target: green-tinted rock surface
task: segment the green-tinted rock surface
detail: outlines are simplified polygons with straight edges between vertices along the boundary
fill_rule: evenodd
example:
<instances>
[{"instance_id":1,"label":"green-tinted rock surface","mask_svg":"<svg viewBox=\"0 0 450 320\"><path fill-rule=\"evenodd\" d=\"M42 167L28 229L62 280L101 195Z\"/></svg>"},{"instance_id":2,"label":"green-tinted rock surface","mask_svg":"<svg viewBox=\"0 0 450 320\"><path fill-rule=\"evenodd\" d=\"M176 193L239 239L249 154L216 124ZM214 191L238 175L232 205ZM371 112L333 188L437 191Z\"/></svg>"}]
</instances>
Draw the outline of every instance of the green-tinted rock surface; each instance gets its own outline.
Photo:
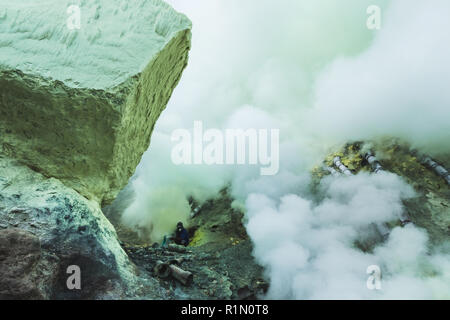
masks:
<instances>
[{"instance_id":1,"label":"green-tinted rock surface","mask_svg":"<svg viewBox=\"0 0 450 320\"><path fill-rule=\"evenodd\" d=\"M2 36L0 48L0 153L15 159L46 176L58 179L84 196L102 203L110 203L126 184L149 145L152 131L156 121L166 105L187 63L190 40L191 23L184 15L176 13L171 7L159 0L128 2L117 1L93 1L80 6L82 21L81 30L69 30L65 24L67 5L62 1L48 1L40 5L21 5L8 4L0 28ZM98 30L98 37L92 37L93 30ZM26 26L19 23L26 20Z\"/></svg>"},{"instance_id":2,"label":"green-tinted rock surface","mask_svg":"<svg viewBox=\"0 0 450 320\"><path fill-rule=\"evenodd\" d=\"M11 297L30 298L36 297L49 298L94 298L113 290L115 284L126 287L134 281L134 267L129 261L127 256L120 246L114 228L104 216L97 203L86 199L73 190L65 186L59 181L53 178L47 179L40 174L22 166L11 160L0 158L0 230L15 230L19 232L25 231L37 239L39 246L34 252L36 256L36 262L46 260L43 264L53 271L40 278L46 278L51 286L39 289L37 285L32 296L18 296L14 294L15 288L11 286ZM82 271L82 290L69 291L66 285L67 274L66 269L71 265L78 265ZM29 268L22 269L22 277L27 278L32 276L35 271L31 263ZM8 260L20 260L20 250L16 250L5 256ZM0 279L0 284L11 279L6 276Z\"/></svg>"},{"instance_id":3,"label":"green-tinted rock surface","mask_svg":"<svg viewBox=\"0 0 450 320\"><path fill-rule=\"evenodd\" d=\"M102 0L80 1L81 29L70 29L66 26L67 10L73 1L50 0L38 3L31 0L24 0L19 2L2 2L0 6L0 269L0 299L75 299L164 298L165 294L155 279L138 278L139 271L130 260L118 241L116 231L100 210L100 206L113 200L128 181L148 146L154 125L167 103L187 63L191 32L191 21L160 0ZM70 264L81 268L81 290L70 290L66 284Z\"/></svg>"}]
</instances>

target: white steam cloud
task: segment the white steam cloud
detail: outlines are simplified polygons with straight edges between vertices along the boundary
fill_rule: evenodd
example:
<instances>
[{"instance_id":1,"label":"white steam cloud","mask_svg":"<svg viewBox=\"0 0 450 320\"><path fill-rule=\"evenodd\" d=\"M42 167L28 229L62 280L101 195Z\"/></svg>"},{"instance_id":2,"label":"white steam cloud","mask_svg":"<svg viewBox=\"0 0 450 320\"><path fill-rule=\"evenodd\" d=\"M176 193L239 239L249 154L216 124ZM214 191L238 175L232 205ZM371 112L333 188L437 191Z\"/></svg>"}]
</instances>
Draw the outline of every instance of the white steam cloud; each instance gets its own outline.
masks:
<instances>
[{"instance_id":1,"label":"white steam cloud","mask_svg":"<svg viewBox=\"0 0 450 320\"><path fill-rule=\"evenodd\" d=\"M448 41L444 41L450 28L448 13L450 9L450 2L443 0L434 1L433 5L423 0L407 1L394 1L385 15L383 26L370 48L356 58L340 58L330 65L317 81L315 108L312 112L314 130L319 130L324 137L338 134L341 138L362 139L382 135L391 135L403 138L422 150L435 153L450 151L450 90L447 89L450 82L450 46Z\"/></svg>"},{"instance_id":2,"label":"white steam cloud","mask_svg":"<svg viewBox=\"0 0 450 320\"><path fill-rule=\"evenodd\" d=\"M266 269L271 285L268 297L303 299L332 298L358 299L395 298L450 298L450 254L430 248L426 232L411 225L394 229L386 241L367 254L355 248L355 241L371 236L368 226L376 226L399 217L403 210L402 201L414 195L412 189L397 176L387 173L324 180L320 188L325 200L316 203L308 192L310 169L322 159L331 146L348 140L393 136L402 137L417 147L432 153L450 152L450 91L445 89L450 81L450 44L445 40L450 29L450 1L436 0L431 4L423 0L350 0L345 2L333 0L267 0L251 1L229 0L169 0L176 9L187 14L193 22L193 43L189 64L166 110L156 125L150 148L145 155L131 184L136 198L123 214L124 223L140 230L151 240L157 240L170 231L178 220L187 221L189 210L187 196L192 195L201 200L215 195L230 180L237 205L246 209L247 229L255 247L254 256ZM259 166L174 166L170 159L172 130L191 129L195 120L201 120L207 128L280 128L280 170L277 176L259 176ZM383 291L371 291L366 288L366 267L376 264L383 269ZM367 7L374 4L382 8L382 28L378 32L366 29Z\"/></svg>"},{"instance_id":3,"label":"white steam cloud","mask_svg":"<svg viewBox=\"0 0 450 320\"><path fill-rule=\"evenodd\" d=\"M437 254L431 259L427 252L428 239L425 232L410 225L404 228L399 227L393 230L387 242L375 249L373 253L365 253L355 247L355 241L368 235L366 228L368 222L379 226L384 222L399 219L403 210L401 200L413 196L413 190L396 176L388 173L373 175L361 174L357 176L326 179L323 183L326 199L317 206L297 195L288 194L276 201L263 194L251 194L246 201L248 222L247 227L248 233L255 243L255 256L265 268L271 282L268 298L323 299L370 299L374 298L393 299L419 299L448 297L449 261L448 256ZM365 272L369 265L379 265L382 271L382 291L369 291L365 284L368 276ZM435 273L434 279L428 276Z\"/></svg>"}]
</instances>

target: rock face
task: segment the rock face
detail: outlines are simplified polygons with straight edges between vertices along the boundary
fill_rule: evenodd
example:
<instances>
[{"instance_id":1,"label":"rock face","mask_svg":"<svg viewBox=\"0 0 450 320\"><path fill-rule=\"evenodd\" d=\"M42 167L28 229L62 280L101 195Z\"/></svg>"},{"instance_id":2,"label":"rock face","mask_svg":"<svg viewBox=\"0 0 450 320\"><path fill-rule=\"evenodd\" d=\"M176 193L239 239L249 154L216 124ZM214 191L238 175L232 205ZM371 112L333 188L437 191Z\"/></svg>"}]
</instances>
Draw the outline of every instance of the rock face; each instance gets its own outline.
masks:
<instances>
[{"instance_id":1,"label":"rock face","mask_svg":"<svg viewBox=\"0 0 450 320\"><path fill-rule=\"evenodd\" d=\"M190 40L191 23L184 15L176 13L171 7L159 0L137 1L88 1L79 7L80 29L69 29L65 22L72 17L66 13L71 2L55 0L36 5L34 1L28 0L18 4L11 2L2 7L0 14L0 117L0 153L19 160L24 164L48 177L56 178L86 197L104 204L111 202L128 181L148 146L155 122L166 105L187 63Z\"/></svg>"},{"instance_id":2,"label":"rock face","mask_svg":"<svg viewBox=\"0 0 450 320\"><path fill-rule=\"evenodd\" d=\"M129 261L127 256L118 243L116 233L113 227L101 212L98 204L85 198L55 179L49 179L25 167L17 165L15 161L2 158L0 162L0 231L0 269L6 270L12 277L5 276L0 279L0 288L18 277L19 281L9 294L5 292L0 293L3 297L18 298L98 298L97 293L114 292L114 286L126 287L135 281L134 267ZM82 272L82 290L69 290L66 285L66 281L69 276L66 272L70 265L78 265ZM35 279L45 279L49 286L37 284ZM43 272L49 270L45 276L35 277L34 274Z\"/></svg>"},{"instance_id":3,"label":"rock face","mask_svg":"<svg viewBox=\"0 0 450 320\"><path fill-rule=\"evenodd\" d=\"M131 298L137 295L152 298L165 297L152 280L137 280L136 268L120 245L114 228L101 212L101 206L110 202L126 184L148 146L155 122L166 105L187 63L190 40L191 21L160 0L138 0L134 1L104 0L81 1L80 7L66 11L73 2L53 0L38 4L31 0L23 0L19 4L10 2L0 7L0 149L0 299L100 299ZM67 267L77 265L81 271L81 289L70 290L66 283L69 276ZM70 29L65 22L79 11L80 29Z\"/></svg>"}]
</instances>

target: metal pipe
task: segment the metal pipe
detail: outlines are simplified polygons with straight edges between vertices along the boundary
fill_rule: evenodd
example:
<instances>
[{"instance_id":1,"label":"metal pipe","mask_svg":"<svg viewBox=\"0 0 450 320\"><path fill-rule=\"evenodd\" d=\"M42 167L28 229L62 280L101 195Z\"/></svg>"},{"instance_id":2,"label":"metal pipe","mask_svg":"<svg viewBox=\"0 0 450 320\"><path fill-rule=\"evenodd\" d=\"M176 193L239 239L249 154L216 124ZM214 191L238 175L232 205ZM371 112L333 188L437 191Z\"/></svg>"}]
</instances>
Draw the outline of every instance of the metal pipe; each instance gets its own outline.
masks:
<instances>
[{"instance_id":1,"label":"metal pipe","mask_svg":"<svg viewBox=\"0 0 450 320\"><path fill-rule=\"evenodd\" d=\"M170 276L174 277L176 280L180 281L183 285L187 285L187 286L191 284L193 280L193 275L190 271L186 271L173 264L165 263L161 261L157 261L155 266L153 270L155 274L159 277L164 279L169 277Z\"/></svg>"},{"instance_id":2,"label":"metal pipe","mask_svg":"<svg viewBox=\"0 0 450 320\"><path fill-rule=\"evenodd\" d=\"M423 164L431 169L435 171L435 173L446 180L447 184L449 184L450 186L450 174L447 169L446 169L435 161L429 157L425 157L422 161L422 165Z\"/></svg>"},{"instance_id":3,"label":"metal pipe","mask_svg":"<svg viewBox=\"0 0 450 320\"><path fill-rule=\"evenodd\" d=\"M324 166L324 170L329 172L330 174L334 176L338 176L340 175L338 171L333 168L328 166Z\"/></svg>"},{"instance_id":4,"label":"metal pipe","mask_svg":"<svg viewBox=\"0 0 450 320\"><path fill-rule=\"evenodd\" d=\"M190 214L190 217L193 218L197 215L198 215L201 210L201 206L197 206L199 207L194 208Z\"/></svg>"},{"instance_id":5,"label":"metal pipe","mask_svg":"<svg viewBox=\"0 0 450 320\"><path fill-rule=\"evenodd\" d=\"M379 173L380 171L384 171L384 169L381 165L380 163L375 156L371 151L368 151L365 155L364 157L371 167L372 169L375 173Z\"/></svg>"},{"instance_id":6,"label":"metal pipe","mask_svg":"<svg viewBox=\"0 0 450 320\"><path fill-rule=\"evenodd\" d=\"M184 258L182 257L178 258L175 258L169 261L169 265L170 264L180 265L184 260Z\"/></svg>"},{"instance_id":7,"label":"metal pipe","mask_svg":"<svg viewBox=\"0 0 450 320\"><path fill-rule=\"evenodd\" d=\"M354 174L341 162L341 158L338 156L336 157L335 157L333 161L335 166L344 174L350 176Z\"/></svg>"},{"instance_id":8,"label":"metal pipe","mask_svg":"<svg viewBox=\"0 0 450 320\"><path fill-rule=\"evenodd\" d=\"M188 286L192 283L193 279L193 275L191 272L183 270L175 265L170 265L169 267L171 271L172 276L179 281L184 285Z\"/></svg>"},{"instance_id":9,"label":"metal pipe","mask_svg":"<svg viewBox=\"0 0 450 320\"><path fill-rule=\"evenodd\" d=\"M400 221L402 226L405 226L407 224L412 223L412 221L410 217L408 216L410 215L404 214L403 213Z\"/></svg>"},{"instance_id":10,"label":"metal pipe","mask_svg":"<svg viewBox=\"0 0 450 320\"><path fill-rule=\"evenodd\" d=\"M383 224L376 225L378 230L383 238L387 238L389 235L391 231L387 225L383 223Z\"/></svg>"},{"instance_id":11,"label":"metal pipe","mask_svg":"<svg viewBox=\"0 0 450 320\"><path fill-rule=\"evenodd\" d=\"M183 246L171 243L167 245L167 250L170 251L180 253L185 253L187 250L187 248Z\"/></svg>"},{"instance_id":12,"label":"metal pipe","mask_svg":"<svg viewBox=\"0 0 450 320\"><path fill-rule=\"evenodd\" d=\"M157 261L155 266L153 270L156 275L161 278L166 278L170 276L171 271L168 263L165 263L161 261Z\"/></svg>"}]
</instances>

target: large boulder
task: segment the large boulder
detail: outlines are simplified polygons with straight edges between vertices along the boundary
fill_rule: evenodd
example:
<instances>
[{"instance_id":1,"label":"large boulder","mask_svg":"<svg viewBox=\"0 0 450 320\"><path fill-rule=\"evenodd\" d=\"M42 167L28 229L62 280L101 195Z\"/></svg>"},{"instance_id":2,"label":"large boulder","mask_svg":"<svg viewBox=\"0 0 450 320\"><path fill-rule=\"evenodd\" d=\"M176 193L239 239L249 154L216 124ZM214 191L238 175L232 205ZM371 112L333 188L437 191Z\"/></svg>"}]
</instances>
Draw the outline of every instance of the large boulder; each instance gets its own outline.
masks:
<instances>
[{"instance_id":1,"label":"large boulder","mask_svg":"<svg viewBox=\"0 0 450 320\"><path fill-rule=\"evenodd\" d=\"M2 276L0 280L0 298L100 298L108 294L118 298L126 296L128 290L132 290L136 281L135 268L119 244L115 230L102 213L98 204L83 197L54 178L48 179L10 159L0 158L0 268ZM71 290L65 285L68 277L67 268L72 265L78 266L81 271L81 290Z\"/></svg>"},{"instance_id":2,"label":"large boulder","mask_svg":"<svg viewBox=\"0 0 450 320\"><path fill-rule=\"evenodd\" d=\"M80 7L70 7L72 1L49 0L38 4L33 0L3 3L0 12L0 148L0 299L45 299L90 298L101 299L142 297L149 298L164 298L164 292L153 279L137 278L137 270L121 247L114 228L102 213L100 207L111 202L128 181L148 146L155 122L166 105L187 63L190 40L191 21L160 0L95 0L79 1ZM69 266L78 266L81 271L81 289L67 287ZM65 21L80 13L80 29L69 28Z\"/></svg>"},{"instance_id":3,"label":"large boulder","mask_svg":"<svg viewBox=\"0 0 450 320\"><path fill-rule=\"evenodd\" d=\"M191 32L191 23L185 16L174 11L171 7L160 0L100 0L82 1L78 8L68 10L73 1L52 0L37 3L33 0L3 3L0 9L0 132L0 153L15 159L48 177L56 178L86 197L103 204L109 203L126 184L149 145L152 131L157 119L167 103L187 63ZM80 29L72 28L73 24L67 24L79 11Z\"/></svg>"}]
</instances>

